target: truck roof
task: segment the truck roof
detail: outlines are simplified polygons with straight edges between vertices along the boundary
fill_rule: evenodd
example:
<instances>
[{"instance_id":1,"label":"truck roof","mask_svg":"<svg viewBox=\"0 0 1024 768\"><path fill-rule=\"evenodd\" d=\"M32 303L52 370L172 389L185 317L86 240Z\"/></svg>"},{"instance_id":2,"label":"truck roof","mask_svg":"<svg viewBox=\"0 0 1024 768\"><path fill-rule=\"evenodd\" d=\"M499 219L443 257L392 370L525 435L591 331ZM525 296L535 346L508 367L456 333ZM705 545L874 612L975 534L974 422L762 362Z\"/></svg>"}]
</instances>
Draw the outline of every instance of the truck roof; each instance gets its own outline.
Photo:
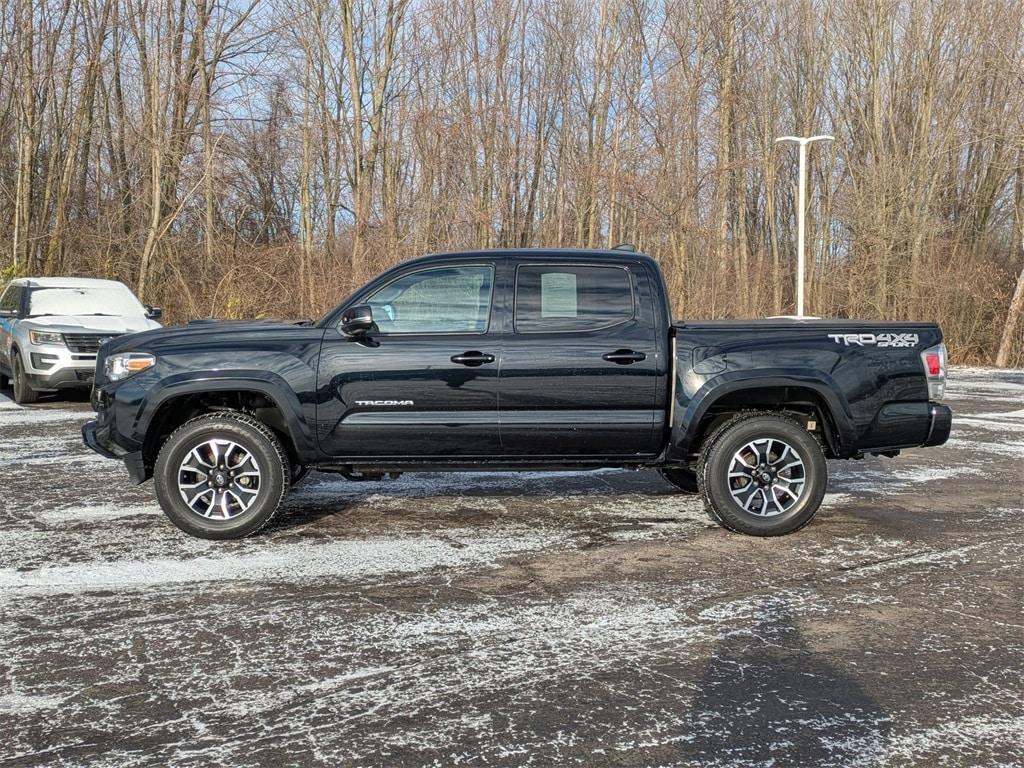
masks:
<instances>
[{"instance_id":1,"label":"truck roof","mask_svg":"<svg viewBox=\"0 0 1024 768\"><path fill-rule=\"evenodd\" d=\"M547 261L556 262L568 260L577 261L610 261L635 260L655 262L653 258L645 254L622 248L618 249L548 248L497 248L433 253L400 262L404 264L427 264L447 261L454 258L521 259L528 259L542 262Z\"/></svg>"}]
</instances>

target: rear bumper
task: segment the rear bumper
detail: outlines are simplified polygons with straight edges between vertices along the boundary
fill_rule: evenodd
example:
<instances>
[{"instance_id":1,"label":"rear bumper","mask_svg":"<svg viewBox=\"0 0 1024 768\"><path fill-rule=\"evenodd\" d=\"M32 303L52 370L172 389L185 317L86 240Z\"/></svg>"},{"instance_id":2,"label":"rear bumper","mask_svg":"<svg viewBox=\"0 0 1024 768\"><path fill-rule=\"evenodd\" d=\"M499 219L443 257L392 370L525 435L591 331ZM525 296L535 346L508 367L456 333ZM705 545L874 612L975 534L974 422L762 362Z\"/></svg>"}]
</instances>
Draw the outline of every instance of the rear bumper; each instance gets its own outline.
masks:
<instances>
[{"instance_id":1,"label":"rear bumper","mask_svg":"<svg viewBox=\"0 0 1024 768\"><path fill-rule=\"evenodd\" d=\"M947 441L951 432L952 422L952 412L949 407L941 404L929 403L930 425L923 447L931 447L941 445Z\"/></svg>"},{"instance_id":2,"label":"rear bumper","mask_svg":"<svg viewBox=\"0 0 1024 768\"><path fill-rule=\"evenodd\" d=\"M938 446L946 442L951 431L952 413L949 407L938 403L926 401L898 401L884 404L877 412L872 423L858 441L857 448L860 453L885 453L909 448Z\"/></svg>"}]
</instances>

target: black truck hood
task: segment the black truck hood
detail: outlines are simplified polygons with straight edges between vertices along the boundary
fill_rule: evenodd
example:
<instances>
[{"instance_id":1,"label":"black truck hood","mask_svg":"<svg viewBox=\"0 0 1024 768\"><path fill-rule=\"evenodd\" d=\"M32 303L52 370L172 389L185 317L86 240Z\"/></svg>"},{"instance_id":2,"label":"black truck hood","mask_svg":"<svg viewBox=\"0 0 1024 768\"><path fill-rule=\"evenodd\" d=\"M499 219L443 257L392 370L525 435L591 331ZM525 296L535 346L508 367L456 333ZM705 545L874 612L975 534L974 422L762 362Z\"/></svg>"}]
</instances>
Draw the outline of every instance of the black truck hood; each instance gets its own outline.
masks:
<instances>
[{"instance_id":1,"label":"black truck hood","mask_svg":"<svg viewBox=\"0 0 1024 768\"><path fill-rule=\"evenodd\" d=\"M283 321L221 320L197 320L182 326L171 326L119 337L109 342L104 349L105 355L128 351L145 351L157 354L166 349L177 349L187 346L199 349L208 343L219 344L235 339L251 342L263 339L272 342L295 335L322 335L323 329L314 328L308 321L292 322Z\"/></svg>"}]
</instances>

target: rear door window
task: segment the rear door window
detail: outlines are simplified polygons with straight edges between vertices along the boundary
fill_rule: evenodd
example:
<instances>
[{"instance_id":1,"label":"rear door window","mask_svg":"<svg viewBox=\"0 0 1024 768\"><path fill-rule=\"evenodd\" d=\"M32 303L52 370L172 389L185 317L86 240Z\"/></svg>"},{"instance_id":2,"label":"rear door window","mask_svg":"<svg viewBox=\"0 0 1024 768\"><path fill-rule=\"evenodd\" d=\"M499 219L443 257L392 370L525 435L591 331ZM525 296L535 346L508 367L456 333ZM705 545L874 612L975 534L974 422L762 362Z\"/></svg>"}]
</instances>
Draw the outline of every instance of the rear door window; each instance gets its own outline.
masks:
<instances>
[{"instance_id":1,"label":"rear door window","mask_svg":"<svg viewBox=\"0 0 1024 768\"><path fill-rule=\"evenodd\" d=\"M609 266L522 265L517 271L514 321L516 332L546 332L595 330L619 324L635 318L635 303L631 276L625 268Z\"/></svg>"}]
</instances>

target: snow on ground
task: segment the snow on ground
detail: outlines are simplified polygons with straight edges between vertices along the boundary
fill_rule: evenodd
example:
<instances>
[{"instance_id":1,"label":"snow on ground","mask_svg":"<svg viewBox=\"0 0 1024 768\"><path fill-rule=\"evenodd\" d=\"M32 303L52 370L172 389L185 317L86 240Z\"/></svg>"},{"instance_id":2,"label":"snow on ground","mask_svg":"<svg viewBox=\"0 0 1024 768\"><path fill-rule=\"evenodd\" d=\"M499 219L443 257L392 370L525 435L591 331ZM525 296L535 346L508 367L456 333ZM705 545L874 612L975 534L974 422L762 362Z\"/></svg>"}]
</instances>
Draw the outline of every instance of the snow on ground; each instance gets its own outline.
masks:
<instances>
[{"instance_id":1,"label":"snow on ground","mask_svg":"<svg viewBox=\"0 0 1024 768\"><path fill-rule=\"evenodd\" d=\"M951 443L896 458L830 463L831 487L816 522L796 535L768 541L729 534L709 523L698 499L677 494L653 471L409 475L382 483L354 483L315 472L289 496L286 519L265 535L239 542L208 542L185 537L165 521L148 485L131 486L119 465L91 454L79 444L87 405L57 401L22 410L0 399L0 759L3 765L681 765L704 766L831 765L1021 765L1024 701L1024 503L1017 459L1024 454L1024 372L952 370L948 398L957 413Z\"/></svg>"}]
</instances>

